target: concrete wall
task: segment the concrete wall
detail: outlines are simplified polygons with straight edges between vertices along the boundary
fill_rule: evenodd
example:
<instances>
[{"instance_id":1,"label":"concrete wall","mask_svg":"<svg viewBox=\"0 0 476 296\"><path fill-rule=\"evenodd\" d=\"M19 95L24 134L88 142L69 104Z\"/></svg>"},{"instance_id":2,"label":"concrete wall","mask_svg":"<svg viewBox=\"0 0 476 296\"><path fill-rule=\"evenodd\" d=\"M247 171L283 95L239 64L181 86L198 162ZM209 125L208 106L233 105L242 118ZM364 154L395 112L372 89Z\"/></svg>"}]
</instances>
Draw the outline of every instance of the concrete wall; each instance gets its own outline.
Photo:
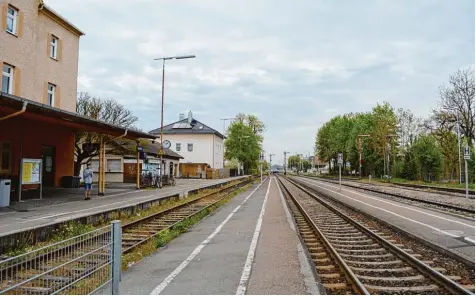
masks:
<instances>
[{"instance_id":1,"label":"concrete wall","mask_svg":"<svg viewBox=\"0 0 476 296\"><path fill-rule=\"evenodd\" d=\"M39 0L0 0L0 15L4 14L9 4L18 9L20 15L17 21L18 31L16 36L6 32L2 22L0 28L0 70L5 62L15 67L14 74L14 94L35 101L46 103L46 94L47 82L57 85L55 107L74 112L76 108L79 46L79 36L69 30L38 9ZM59 38L58 60L52 59L49 54L49 38L51 34Z\"/></svg>"},{"instance_id":2,"label":"concrete wall","mask_svg":"<svg viewBox=\"0 0 476 296\"><path fill-rule=\"evenodd\" d=\"M168 140L172 143L170 149L184 157L181 163L207 163L213 168L223 168L223 140L215 135L211 134L164 134L164 140ZM188 152L188 143L193 144L193 152ZM181 150L177 151L176 143L181 143Z\"/></svg>"}]
</instances>

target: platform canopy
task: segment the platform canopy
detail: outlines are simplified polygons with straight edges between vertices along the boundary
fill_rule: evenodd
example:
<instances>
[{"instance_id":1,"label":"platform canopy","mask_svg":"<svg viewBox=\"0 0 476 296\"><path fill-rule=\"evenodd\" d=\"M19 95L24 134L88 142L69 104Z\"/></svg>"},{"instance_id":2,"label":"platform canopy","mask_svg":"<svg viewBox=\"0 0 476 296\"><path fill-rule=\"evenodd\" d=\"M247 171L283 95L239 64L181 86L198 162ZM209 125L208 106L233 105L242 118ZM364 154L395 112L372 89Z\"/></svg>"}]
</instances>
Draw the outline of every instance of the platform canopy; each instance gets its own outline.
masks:
<instances>
[{"instance_id":1,"label":"platform canopy","mask_svg":"<svg viewBox=\"0 0 476 296\"><path fill-rule=\"evenodd\" d=\"M87 132L93 132L115 136L118 136L124 134L126 129L120 126L108 123L75 113L57 108L24 98L0 92L0 118L19 111L20 111L26 103L26 110L21 116L34 120L38 120L70 127L75 130ZM154 139L157 137L148 133L132 129L128 129L125 138L132 139L137 139L141 138L150 139Z\"/></svg>"}]
</instances>

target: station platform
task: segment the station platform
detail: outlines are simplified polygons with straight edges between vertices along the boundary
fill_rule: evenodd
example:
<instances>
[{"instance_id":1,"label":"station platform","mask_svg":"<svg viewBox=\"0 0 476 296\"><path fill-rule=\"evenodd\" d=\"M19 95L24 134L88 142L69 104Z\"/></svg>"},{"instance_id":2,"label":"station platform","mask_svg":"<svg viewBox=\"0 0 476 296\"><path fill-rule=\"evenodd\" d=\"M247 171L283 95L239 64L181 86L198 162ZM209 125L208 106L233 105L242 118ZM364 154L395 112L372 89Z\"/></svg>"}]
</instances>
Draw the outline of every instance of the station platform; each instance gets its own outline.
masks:
<instances>
[{"instance_id":1,"label":"station platform","mask_svg":"<svg viewBox=\"0 0 476 296\"><path fill-rule=\"evenodd\" d=\"M177 179L177 186L166 186L160 189L127 190L127 188L118 187L108 190L106 187L106 196L100 196L92 194L92 199L88 201L84 200L84 189L76 188L72 194L68 191L62 196L44 198L41 200L29 200L19 204L14 205L9 211L4 211L0 212L0 236L4 236L10 234L62 222L112 210L162 198L176 194L180 194L214 185L225 183L242 178L244 177L236 177L221 179Z\"/></svg>"},{"instance_id":2,"label":"station platform","mask_svg":"<svg viewBox=\"0 0 476 296\"><path fill-rule=\"evenodd\" d=\"M474 219L463 217L459 217L430 209L389 200L369 193L364 193L343 186L340 191L339 185L308 178L298 177L292 177L297 180L324 194L331 196L349 205L395 226L405 231L410 234L423 239L466 259L474 264L475 260L475 223Z\"/></svg>"},{"instance_id":3,"label":"station platform","mask_svg":"<svg viewBox=\"0 0 476 296\"><path fill-rule=\"evenodd\" d=\"M251 188L235 197L214 213L171 242L167 246L132 266L121 275L120 294L216 294L220 295L239 294L283 294L287 295L306 294L321 294L296 231L293 220L284 204L284 199L274 176L258 184L254 184Z\"/></svg>"}]
</instances>

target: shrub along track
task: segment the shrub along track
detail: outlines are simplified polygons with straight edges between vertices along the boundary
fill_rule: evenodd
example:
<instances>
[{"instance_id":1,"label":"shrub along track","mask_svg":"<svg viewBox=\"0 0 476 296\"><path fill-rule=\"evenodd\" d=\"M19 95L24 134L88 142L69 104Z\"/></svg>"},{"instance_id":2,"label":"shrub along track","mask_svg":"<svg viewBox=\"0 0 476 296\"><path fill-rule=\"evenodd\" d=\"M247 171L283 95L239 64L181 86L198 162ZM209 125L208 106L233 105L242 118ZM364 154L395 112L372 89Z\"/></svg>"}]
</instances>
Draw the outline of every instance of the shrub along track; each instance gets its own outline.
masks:
<instances>
[{"instance_id":1,"label":"shrub along track","mask_svg":"<svg viewBox=\"0 0 476 296\"><path fill-rule=\"evenodd\" d=\"M28 279L42 274L47 270L52 267L51 263L53 260L55 265L66 265L61 270L62 274L53 276L41 276L17 289L9 290L7 294L50 294L72 283L75 279L84 276L84 281L78 282L72 287L64 291L68 294L74 294L74 286L84 286L84 282L88 280L87 275L107 263L109 247L97 252L91 252L99 247L108 243L101 237L96 240L94 244L87 245L81 242L52 252L48 251L27 261L16 264L12 264L5 261L0 261L0 293L12 286ZM138 249L141 253L139 259L161 246L157 242L161 235L177 227L181 228L177 235L193 224L189 222L195 222L202 218L211 211L226 202L232 194L254 181L250 179L246 179L241 182L226 186L205 195L189 200L170 208L126 224L122 226L122 248L123 258L134 253ZM86 256L76 262L71 262L72 258ZM149 246L148 251L140 250L145 246ZM100 286L101 282L94 282L93 285ZM82 289L80 294L85 294ZM103 276L107 278L107 273ZM94 237L89 240L94 240Z\"/></svg>"},{"instance_id":2,"label":"shrub along track","mask_svg":"<svg viewBox=\"0 0 476 296\"><path fill-rule=\"evenodd\" d=\"M445 265L445 268L436 265L446 261L444 257L442 262L435 254L419 254L422 249L415 244L408 245L406 240L396 240L393 232L385 229L349 209L345 210L315 194L294 182L285 179L279 178L281 185L284 190L289 206L295 217L302 238L307 247L321 281L329 294L472 294L467 288L474 289L474 269L466 272L461 271L462 267L456 263L452 266ZM454 275L459 272L463 275Z\"/></svg>"}]
</instances>

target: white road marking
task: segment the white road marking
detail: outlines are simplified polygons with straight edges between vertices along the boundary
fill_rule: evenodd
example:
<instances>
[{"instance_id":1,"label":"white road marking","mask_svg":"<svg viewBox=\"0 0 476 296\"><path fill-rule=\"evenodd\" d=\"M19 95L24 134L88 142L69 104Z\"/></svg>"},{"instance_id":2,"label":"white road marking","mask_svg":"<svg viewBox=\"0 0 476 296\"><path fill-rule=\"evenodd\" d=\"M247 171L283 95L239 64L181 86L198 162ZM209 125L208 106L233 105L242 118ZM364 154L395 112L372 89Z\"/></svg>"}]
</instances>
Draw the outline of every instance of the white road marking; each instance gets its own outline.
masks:
<instances>
[{"instance_id":1,"label":"white road marking","mask_svg":"<svg viewBox=\"0 0 476 296\"><path fill-rule=\"evenodd\" d=\"M398 207L413 211L440 219L459 224L465 226L473 228L476 226L467 224L466 223L447 218L420 210L402 205L395 203L383 200L384 199L374 197L367 195L354 191L346 189L343 189L343 190L371 199L384 203L385 203ZM332 185L326 184L324 184L318 181L314 181L310 182L306 180L302 179L299 179L309 184L314 184L312 185L317 186L316 183L317 183L337 189L338 187ZM331 190L320 186L317 187L319 187L329 191L337 193L337 192Z\"/></svg>"},{"instance_id":2,"label":"white road marking","mask_svg":"<svg viewBox=\"0 0 476 296\"><path fill-rule=\"evenodd\" d=\"M242 203L237 206L218 227L203 241L202 241L200 245L196 247L188 257L171 273L149 294L151 295L159 295L177 275L181 273L186 267L201 251L221 230L222 228L233 216L248 200L261 186L268 179L266 179L256 187L242 202Z\"/></svg>"},{"instance_id":3,"label":"white road marking","mask_svg":"<svg viewBox=\"0 0 476 296\"><path fill-rule=\"evenodd\" d=\"M318 288L308 260L304 253L304 249L302 245L301 241L298 241L297 248L298 258L300 265L300 271L303 276L304 283L306 287L306 291L311 295L319 295L320 293ZM288 224L293 231L293 232L297 233L295 226L292 220L292 217L290 213L284 198L281 188L280 188L276 177L275 179L282 205L284 209Z\"/></svg>"},{"instance_id":4,"label":"white road marking","mask_svg":"<svg viewBox=\"0 0 476 296\"><path fill-rule=\"evenodd\" d=\"M313 185L324 189L342 196L344 197L366 205L386 212L406 220L416 223L434 230L452 237L461 237L451 233L445 232L445 231L438 228L419 221L409 218L406 217L391 211L384 209L380 207L376 206L370 204L347 196L341 193L319 186ZM313 184L305 181L304 182L311 184ZM475 227L473 226L468 225L473 228Z\"/></svg>"},{"instance_id":5,"label":"white road marking","mask_svg":"<svg viewBox=\"0 0 476 296\"><path fill-rule=\"evenodd\" d=\"M464 237L464 240L468 241L474 244L475 242L474 236L473 238L469 237Z\"/></svg>"},{"instance_id":6,"label":"white road marking","mask_svg":"<svg viewBox=\"0 0 476 296\"><path fill-rule=\"evenodd\" d=\"M262 206L261 211L258 217L253 237L250 246L241 277L239 285L237 289L236 295L244 295L246 291L251 272L252 266L254 260L258 239L260 234L262 222L266 207L267 201L272 180L270 179L264 200Z\"/></svg>"}]
</instances>

